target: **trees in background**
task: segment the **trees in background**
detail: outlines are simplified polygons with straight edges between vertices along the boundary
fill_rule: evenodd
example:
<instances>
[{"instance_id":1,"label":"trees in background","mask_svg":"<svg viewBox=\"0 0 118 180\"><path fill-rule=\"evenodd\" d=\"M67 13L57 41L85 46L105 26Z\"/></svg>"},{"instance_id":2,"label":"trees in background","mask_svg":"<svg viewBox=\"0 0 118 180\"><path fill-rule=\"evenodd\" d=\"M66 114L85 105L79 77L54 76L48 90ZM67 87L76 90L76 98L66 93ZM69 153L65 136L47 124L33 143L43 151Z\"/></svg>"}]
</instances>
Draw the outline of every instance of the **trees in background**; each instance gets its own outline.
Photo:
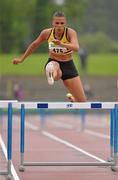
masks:
<instances>
[{"instance_id":1,"label":"trees in background","mask_svg":"<svg viewBox=\"0 0 118 180\"><path fill-rule=\"evenodd\" d=\"M5 1L1 1L0 4L0 51L3 50L5 51L3 52L8 52L12 50L12 47L10 45L12 41L13 37L13 22L12 24L13 18L13 7L9 5L10 2L13 3L13 0L9 1L11 0L3 0Z\"/></svg>"},{"instance_id":2,"label":"trees in background","mask_svg":"<svg viewBox=\"0 0 118 180\"><path fill-rule=\"evenodd\" d=\"M64 0L62 4L56 4L54 0L5 0L0 2L0 53L18 52L22 52L28 45L32 41L38 36L42 29L51 26L51 20L53 12L57 10L61 10L64 11L68 18L69 26L77 30L80 37L82 37L84 42L90 43L88 36L93 37L93 44L95 41L95 35L98 37L103 37L98 34L102 33L106 36L111 38L110 44L117 50L117 42L114 43L113 41L118 41L118 35L117 31L118 27L117 21L118 13L117 9L118 5L118 1L111 2L111 0L101 0L103 1L95 0ZM45 42L40 48L40 52L46 51L46 46ZM87 35L85 39L86 33ZM97 38L99 42L99 38Z\"/></svg>"},{"instance_id":3,"label":"trees in background","mask_svg":"<svg viewBox=\"0 0 118 180\"><path fill-rule=\"evenodd\" d=\"M87 46L92 53L99 52L110 52L117 53L118 51L118 32L117 34L118 25L117 21L118 13L117 6L118 8L118 1L105 0L99 1L101 0L92 0L85 12L80 28L79 34L81 39L81 42L87 45Z\"/></svg>"},{"instance_id":4,"label":"trees in background","mask_svg":"<svg viewBox=\"0 0 118 180\"><path fill-rule=\"evenodd\" d=\"M52 15L55 10L61 10L65 11L66 14L69 15L70 24L74 27L75 25L76 29L78 29L78 25L77 20L79 16L79 20L80 19L83 9L85 9L86 2L88 2L88 0L74 0L74 4L71 0L66 0L63 2L65 3L60 5L56 4L54 0L5 0L0 2L0 52L2 53L17 52L22 52L26 48L28 44L32 41L38 36L42 29L50 26ZM40 49L41 52L45 51L46 47L45 43Z\"/></svg>"},{"instance_id":5,"label":"trees in background","mask_svg":"<svg viewBox=\"0 0 118 180\"><path fill-rule=\"evenodd\" d=\"M30 23L32 20L33 8L35 4L35 0L25 0L27 1L21 0L3 0L5 1L0 1L0 52L2 53L6 53L16 51L20 52L22 50L29 40L30 34Z\"/></svg>"},{"instance_id":6,"label":"trees in background","mask_svg":"<svg viewBox=\"0 0 118 180\"><path fill-rule=\"evenodd\" d=\"M100 31L104 32L106 35L110 36L113 40L117 40L118 42L118 32L117 34L118 26L117 20L118 14L118 1L105 0L99 1L101 0L92 0L87 9L83 17L83 21L81 25L81 32L84 33L94 33Z\"/></svg>"}]
</instances>

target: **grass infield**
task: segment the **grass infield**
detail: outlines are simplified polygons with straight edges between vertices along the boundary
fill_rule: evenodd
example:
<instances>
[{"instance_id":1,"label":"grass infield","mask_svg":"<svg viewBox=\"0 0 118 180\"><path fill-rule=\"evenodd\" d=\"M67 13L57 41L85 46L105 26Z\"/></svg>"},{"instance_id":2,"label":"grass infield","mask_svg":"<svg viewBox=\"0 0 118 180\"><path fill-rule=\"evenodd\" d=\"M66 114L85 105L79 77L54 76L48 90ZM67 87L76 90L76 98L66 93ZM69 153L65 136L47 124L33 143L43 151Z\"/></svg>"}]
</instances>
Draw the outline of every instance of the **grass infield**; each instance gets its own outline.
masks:
<instances>
[{"instance_id":1,"label":"grass infield","mask_svg":"<svg viewBox=\"0 0 118 180\"><path fill-rule=\"evenodd\" d=\"M42 54L38 53L40 54L34 54L30 56L22 63L18 65L14 65L12 64L12 60L14 57L18 57L18 55L10 54L6 54L0 55L0 75L43 75L44 73L44 67L47 60L48 56L47 54ZM118 75L118 54L93 54L89 55L87 63L87 74L90 75L107 75L114 76ZM81 69L80 62L77 52L74 56L74 61L76 66L80 73L81 74L83 73Z\"/></svg>"}]
</instances>

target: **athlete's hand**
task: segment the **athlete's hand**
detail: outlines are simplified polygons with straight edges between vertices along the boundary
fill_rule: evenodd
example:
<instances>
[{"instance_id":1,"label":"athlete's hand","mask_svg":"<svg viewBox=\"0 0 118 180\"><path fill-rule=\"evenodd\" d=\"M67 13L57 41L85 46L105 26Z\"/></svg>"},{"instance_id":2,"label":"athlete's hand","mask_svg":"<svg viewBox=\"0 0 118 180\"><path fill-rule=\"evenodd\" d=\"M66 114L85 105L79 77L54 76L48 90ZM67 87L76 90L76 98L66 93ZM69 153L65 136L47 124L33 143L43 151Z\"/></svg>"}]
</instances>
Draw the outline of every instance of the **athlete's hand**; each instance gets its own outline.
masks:
<instances>
[{"instance_id":1,"label":"athlete's hand","mask_svg":"<svg viewBox=\"0 0 118 180\"><path fill-rule=\"evenodd\" d=\"M57 39L53 39L52 42L57 45L61 45L61 41Z\"/></svg>"},{"instance_id":2,"label":"athlete's hand","mask_svg":"<svg viewBox=\"0 0 118 180\"><path fill-rule=\"evenodd\" d=\"M14 58L12 62L14 64L18 64L22 62L20 58Z\"/></svg>"}]
</instances>

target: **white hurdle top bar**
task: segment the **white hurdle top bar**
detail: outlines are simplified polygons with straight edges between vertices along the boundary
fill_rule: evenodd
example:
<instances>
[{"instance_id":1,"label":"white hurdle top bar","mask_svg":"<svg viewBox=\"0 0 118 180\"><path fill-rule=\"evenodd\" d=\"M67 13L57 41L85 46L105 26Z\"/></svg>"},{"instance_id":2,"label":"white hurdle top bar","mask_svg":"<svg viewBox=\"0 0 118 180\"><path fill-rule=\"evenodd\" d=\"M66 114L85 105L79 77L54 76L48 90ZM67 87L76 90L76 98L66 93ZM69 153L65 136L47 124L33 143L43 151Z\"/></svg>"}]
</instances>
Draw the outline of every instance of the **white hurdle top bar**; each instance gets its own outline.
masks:
<instances>
[{"instance_id":1,"label":"white hurdle top bar","mask_svg":"<svg viewBox=\"0 0 118 180\"><path fill-rule=\"evenodd\" d=\"M77 102L73 103L69 102L39 102L41 101L37 102L29 102L27 101L19 102L16 100L3 100L5 101L0 101L0 108L6 108L8 107L8 103L12 103L13 108L15 108L20 109L22 104L24 105L26 109L38 109L36 108L45 109L112 109L116 107L114 106L118 106L118 102L83 102L79 103Z\"/></svg>"},{"instance_id":2,"label":"white hurdle top bar","mask_svg":"<svg viewBox=\"0 0 118 180\"><path fill-rule=\"evenodd\" d=\"M18 102L17 100L0 100L0 108L7 108L8 107L8 103L12 103L12 106L15 107L16 107L16 106Z\"/></svg>"},{"instance_id":3,"label":"white hurdle top bar","mask_svg":"<svg viewBox=\"0 0 118 180\"><path fill-rule=\"evenodd\" d=\"M22 103L23 105L24 103L25 108L28 109L34 109L38 108L43 109L111 109L115 108L116 105L118 105L118 102L84 102L80 103L76 102L78 103L74 102L76 103L66 102L18 102L19 106L18 104L16 108L18 108L18 105L20 109Z\"/></svg>"}]
</instances>

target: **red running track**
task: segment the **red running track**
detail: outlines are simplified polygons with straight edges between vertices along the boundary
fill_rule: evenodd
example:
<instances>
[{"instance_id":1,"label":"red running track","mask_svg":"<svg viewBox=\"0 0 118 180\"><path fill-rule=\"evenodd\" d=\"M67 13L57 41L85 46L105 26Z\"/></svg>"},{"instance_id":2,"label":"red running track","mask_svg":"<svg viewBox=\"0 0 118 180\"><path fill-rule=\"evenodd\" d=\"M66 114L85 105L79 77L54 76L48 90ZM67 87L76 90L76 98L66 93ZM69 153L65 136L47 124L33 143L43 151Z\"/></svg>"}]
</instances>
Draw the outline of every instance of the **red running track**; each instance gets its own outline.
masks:
<instances>
[{"instance_id":1,"label":"red running track","mask_svg":"<svg viewBox=\"0 0 118 180\"><path fill-rule=\"evenodd\" d=\"M73 162L98 162L97 160L83 153L85 151L91 155L106 161L109 156L110 152L109 141L109 116L105 114L105 115L88 114L86 118L85 130L81 132L81 121L79 116L69 115L56 115L47 117L46 120L45 125L41 131L41 127L38 115L28 115L26 119L25 146L25 161L46 162L44 161ZM79 166L65 166L61 167L55 166L50 167L46 166L45 167L37 166L39 167L33 166L29 166L31 167L26 166L24 172L19 171L20 160L19 147L19 137L20 121L18 116L14 116L13 121L13 165L16 172L18 178L22 180L59 180L57 179L66 180L64 179L73 180L99 180L97 179L106 180L104 179L110 180L114 180L118 179L118 172L113 172L110 167L98 167L90 166L92 167L84 166L85 167ZM68 147L70 144L77 148L82 150L82 152L73 148ZM4 130L5 132L6 121L4 121ZM6 133L4 132L4 137Z\"/></svg>"}]
</instances>

